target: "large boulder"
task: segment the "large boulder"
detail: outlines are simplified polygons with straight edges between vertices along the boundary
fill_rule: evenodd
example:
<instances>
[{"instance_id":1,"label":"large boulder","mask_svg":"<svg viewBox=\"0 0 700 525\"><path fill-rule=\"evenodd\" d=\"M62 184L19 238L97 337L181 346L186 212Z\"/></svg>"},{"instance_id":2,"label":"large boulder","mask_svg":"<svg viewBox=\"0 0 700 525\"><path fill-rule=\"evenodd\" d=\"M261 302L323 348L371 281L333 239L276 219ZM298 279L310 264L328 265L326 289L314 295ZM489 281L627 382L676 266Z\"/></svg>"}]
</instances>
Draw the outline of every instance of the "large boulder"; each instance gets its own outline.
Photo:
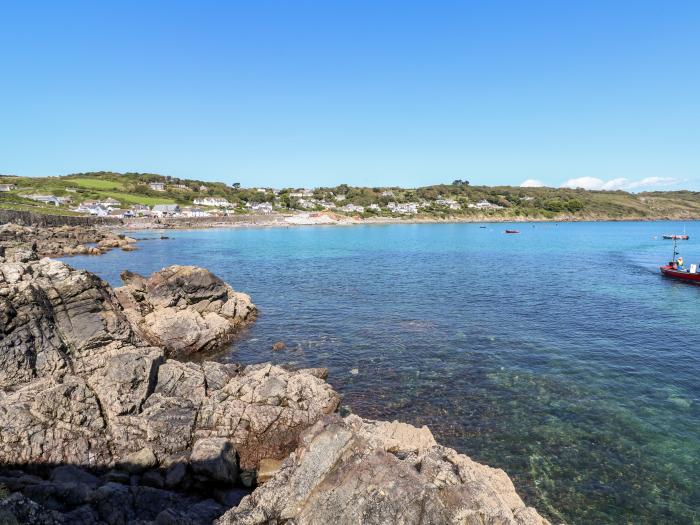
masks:
<instances>
[{"instance_id":1,"label":"large boulder","mask_svg":"<svg viewBox=\"0 0 700 525\"><path fill-rule=\"evenodd\" d=\"M365 421L356 416L345 418L335 415L320 420L302 436L302 444L284 463L277 474L222 517L217 523L221 525L248 525L285 522L299 524L333 524L437 523L543 525L549 523L534 510L524 505L505 472L479 464L453 450L436 444L427 430L402 425L397 433L397 426Z\"/></svg>"},{"instance_id":2,"label":"large boulder","mask_svg":"<svg viewBox=\"0 0 700 525\"><path fill-rule=\"evenodd\" d=\"M153 274L148 278L129 272L121 273L125 286L118 288L116 292L126 314L144 339L154 345L164 347L170 356L184 356L204 351L214 350L229 342L241 328L253 320L256 310L248 295L234 291L231 287L207 270L191 266L171 266Z\"/></svg>"}]
</instances>

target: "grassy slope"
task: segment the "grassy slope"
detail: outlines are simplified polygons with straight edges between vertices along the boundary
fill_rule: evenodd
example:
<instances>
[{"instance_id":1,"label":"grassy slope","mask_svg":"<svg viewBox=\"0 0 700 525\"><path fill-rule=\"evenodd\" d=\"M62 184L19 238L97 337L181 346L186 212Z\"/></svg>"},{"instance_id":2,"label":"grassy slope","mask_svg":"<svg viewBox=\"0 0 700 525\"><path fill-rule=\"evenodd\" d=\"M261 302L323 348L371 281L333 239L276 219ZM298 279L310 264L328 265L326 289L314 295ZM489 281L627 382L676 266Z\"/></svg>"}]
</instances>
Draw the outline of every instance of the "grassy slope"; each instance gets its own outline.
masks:
<instances>
[{"instance_id":1,"label":"grassy slope","mask_svg":"<svg viewBox=\"0 0 700 525\"><path fill-rule=\"evenodd\" d=\"M333 194L344 193L349 198L345 201L367 206L374 202L385 203L389 201L408 202L420 200L432 201L440 197L452 198L462 202L464 209L457 212L433 205L423 213L427 216L447 218L455 216L470 216L476 218L589 219L676 218L683 219L700 218L700 193L687 191L655 192L632 194L620 191L591 191L556 188L535 188L438 185L414 189L392 188L394 197L380 197L385 188L357 188L344 186L332 188L317 188L314 196L319 199L332 200ZM19 188L9 193L0 193L0 207L52 213L67 213L67 209L48 206L22 198L22 194L53 194L59 196L70 196L75 204L87 200L113 198L119 200L125 208L132 204L144 204L149 205L173 203L188 205L197 197L221 197L233 202L272 200L272 194L259 194L251 189L235 189L220 183L169 178L154 174L97 172L56 177L33 178L21 177L0 177L0 183L13 183ZM504 206L502 210L486 212L468 209L463 205L485 199ZM167 191L159 192L149 189L148 182L166 182ZM175 184L185 185L187 189L175 188ZM389 215L384 209L380 215Z\"/></svg>"}]
</instances>

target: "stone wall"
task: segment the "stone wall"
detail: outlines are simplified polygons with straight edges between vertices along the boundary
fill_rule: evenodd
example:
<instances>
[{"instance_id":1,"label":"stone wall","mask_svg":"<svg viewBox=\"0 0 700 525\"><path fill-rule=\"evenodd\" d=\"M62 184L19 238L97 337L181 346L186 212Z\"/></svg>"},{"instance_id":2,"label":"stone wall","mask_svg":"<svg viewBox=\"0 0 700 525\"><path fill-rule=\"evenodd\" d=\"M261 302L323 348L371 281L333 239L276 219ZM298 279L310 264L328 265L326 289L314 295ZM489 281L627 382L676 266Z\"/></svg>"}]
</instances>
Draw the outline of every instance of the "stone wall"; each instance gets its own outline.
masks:
<instances>
[{"instance_id":1,"label":"stone wall","mask_svg":"<svg viewBox=\"0 0 700 525\"><path fill-rule=\"evenodd\" d=\"M121 223L120 219L108 218L101 218L86 216L52 215L35 213L24 211L2 209L0 212L0 224L12 223L27 226L40 226L44 227L65 226L83 226L106 225L116 225Z\"/></svg>"}]
</instances>

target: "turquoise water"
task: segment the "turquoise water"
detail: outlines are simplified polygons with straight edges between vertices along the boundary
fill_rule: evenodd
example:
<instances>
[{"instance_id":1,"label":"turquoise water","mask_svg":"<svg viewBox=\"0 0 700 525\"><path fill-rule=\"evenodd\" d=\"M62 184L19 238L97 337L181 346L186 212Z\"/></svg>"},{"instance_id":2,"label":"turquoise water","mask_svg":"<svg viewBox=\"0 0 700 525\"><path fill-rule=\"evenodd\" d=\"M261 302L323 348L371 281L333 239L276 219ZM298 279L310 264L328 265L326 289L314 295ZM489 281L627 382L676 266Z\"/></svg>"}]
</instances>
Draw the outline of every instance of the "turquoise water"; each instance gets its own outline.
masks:
<instances>
[{"instance_id":1,"label":"turquoise water","mask_svg":"<svg viewBox=\"0 0 700 525\"><path fill-rule=\"evenodd\" d=\"M657 267L671 258L672 242L660 240L660 234L682 231L683 224L643 222L511 225L523 232L519 236L502 234L507 225L450 224L221 230L167 232L171 239L142 241L137 252L114 251L102 256L66 259L72 266L88 268L117 285L121 269L147 274L170 264L194 264L209 268L238 290L249 292L261 313L256 323L219 359L245 362L275 361L300 367L323 366L330 368L329 382L343 395L343 403L360 415L429 425L439 441L490 465L506 469L524 499L555 521L574 523L700 523L700 288L660 277ZM686 260L700 261L700 223L687 223L691 240L680 244ZM280 339L288 345L285 351L272 352L271 345ZM156 237L151 231L137 236Z\"/></svg>"}]
</instances>

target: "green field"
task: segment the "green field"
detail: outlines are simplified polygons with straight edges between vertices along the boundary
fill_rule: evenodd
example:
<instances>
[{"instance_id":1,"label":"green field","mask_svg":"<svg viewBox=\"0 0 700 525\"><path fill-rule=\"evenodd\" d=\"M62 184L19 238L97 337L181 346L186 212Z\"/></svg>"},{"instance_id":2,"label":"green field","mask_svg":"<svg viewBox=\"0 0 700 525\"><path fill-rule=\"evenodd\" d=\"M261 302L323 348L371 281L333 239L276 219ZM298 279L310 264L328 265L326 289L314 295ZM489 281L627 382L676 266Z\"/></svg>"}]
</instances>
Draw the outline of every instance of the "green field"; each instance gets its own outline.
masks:
<instances>
[{"instance_id":1,"label":"green field","mask_svg":"<svg viewBox=\"0 0 700 525\"><path fill-rule=\"evenodd\" d=\"M92 178L67 178L62 181L79 187L88 189L101 190L124 190L124 185L118 181Z\"/></svg>"},{"instance_id":2,"label":"green field","mask_svg":"<svg viewBox=\"0 0 700 525\"><path fill-rule=\"evenodd\" d=\"M153 206L157 204L174 204L173 199L154 197L143 195L126 193L122 192L100 191L99 194L103 197L110 197L128 204L140 204L149 206Z\"/></svg>"}]
</instances>

